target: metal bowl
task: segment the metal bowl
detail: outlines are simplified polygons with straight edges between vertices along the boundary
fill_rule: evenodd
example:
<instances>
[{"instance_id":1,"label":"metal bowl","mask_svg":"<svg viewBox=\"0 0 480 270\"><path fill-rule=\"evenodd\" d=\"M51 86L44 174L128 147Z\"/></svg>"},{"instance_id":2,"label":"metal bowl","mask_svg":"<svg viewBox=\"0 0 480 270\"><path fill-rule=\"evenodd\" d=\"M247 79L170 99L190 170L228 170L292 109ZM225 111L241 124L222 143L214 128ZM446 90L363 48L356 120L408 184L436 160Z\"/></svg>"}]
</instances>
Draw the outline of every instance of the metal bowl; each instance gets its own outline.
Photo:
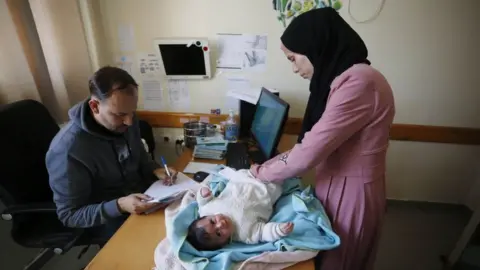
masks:
<instances>
[{"instance_id":1,"label":"metal bowl","mask_svg":"<svg viewBox=\"0 0 480 270\"><path fill-rule=\"evenodd\" d=\"M191 148L193 148L196 144L196 138L199 137L206 137L207 133L207 129L208 123L201 122L197 121L190 121L192 122L188 122L184 123L184 138L186 147Z\"/></svg>"}]
</instances>

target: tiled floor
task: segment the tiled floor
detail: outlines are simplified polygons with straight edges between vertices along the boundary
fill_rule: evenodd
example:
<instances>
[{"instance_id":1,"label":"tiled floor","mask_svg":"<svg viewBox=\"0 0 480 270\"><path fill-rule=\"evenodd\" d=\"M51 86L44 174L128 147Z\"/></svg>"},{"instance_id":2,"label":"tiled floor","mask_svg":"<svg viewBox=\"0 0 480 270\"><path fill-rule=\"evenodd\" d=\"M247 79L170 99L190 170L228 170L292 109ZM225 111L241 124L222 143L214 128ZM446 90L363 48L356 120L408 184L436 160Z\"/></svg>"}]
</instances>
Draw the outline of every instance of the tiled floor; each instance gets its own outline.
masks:
<instances>
[{"instance_id":1,"label":"tiled floor","mask_svg":"<svg viewBox=\"0 0 480 270\"><path fill-rule=\"evenodd\" d=\"M413 205L409 203L395 203L390 204L387 212L386 219L376 264L376 270L441 270L442 266L439 256L448 252L459 236L468 218L468 213L463 208L433 205ZM22 265L26 264L35 254L34 250L25 249L13 243L9 236L10 224L6 222L0 222L0 270L13 270L22 269ZM44 270L78 270L85 266L98 249L94 247L80 260L75 259L81 249L75 249L63 256L57 256L45 266Z\"/></svg>"},{"instance_id":2,"label":"tiled floor","mask_svg":"<svg viewBox=\"0 0 480 270\"><path fill-rule=\"evenodd\" d=\"M377 253L376 270L439 270L443 268L440 258L441 255L448 254L459 237L470 216L469 212L462 207L433 204L417 204L398 202L394 202L389 204L378 254Z\"/></svg>"}]
</instances>

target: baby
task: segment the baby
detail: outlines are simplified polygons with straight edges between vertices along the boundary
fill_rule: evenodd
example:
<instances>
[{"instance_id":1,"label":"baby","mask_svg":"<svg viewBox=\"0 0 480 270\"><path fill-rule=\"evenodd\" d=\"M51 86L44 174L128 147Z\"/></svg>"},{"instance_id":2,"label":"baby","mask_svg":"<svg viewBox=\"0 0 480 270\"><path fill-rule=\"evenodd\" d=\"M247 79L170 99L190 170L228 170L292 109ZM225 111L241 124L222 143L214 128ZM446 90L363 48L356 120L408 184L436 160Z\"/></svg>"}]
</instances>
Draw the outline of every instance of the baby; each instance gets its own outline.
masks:
<instances>
[{"instance_id":1,"label":"baby","mask_svg":"<svg viewBox=\"0 0 480 270\"><path fill-rule=\"evenodd\" d=\"M187 241L198 250L215 250L221 248L232 240L250 244L255 244L263 242L273 242L291 233L294 226L292 222L284 223L280 223L268 222L273 212L273 206L281 195L282 191L282 186L274 183L264 183L254 178L248 170L234 171L228 168L223 171L228 170L228 183L218 196L214 196L208 187L203 187L198 191L196 196L199 207L199 213L200 217L191 224L188 229Z\"/></svg>"}]
</instances>

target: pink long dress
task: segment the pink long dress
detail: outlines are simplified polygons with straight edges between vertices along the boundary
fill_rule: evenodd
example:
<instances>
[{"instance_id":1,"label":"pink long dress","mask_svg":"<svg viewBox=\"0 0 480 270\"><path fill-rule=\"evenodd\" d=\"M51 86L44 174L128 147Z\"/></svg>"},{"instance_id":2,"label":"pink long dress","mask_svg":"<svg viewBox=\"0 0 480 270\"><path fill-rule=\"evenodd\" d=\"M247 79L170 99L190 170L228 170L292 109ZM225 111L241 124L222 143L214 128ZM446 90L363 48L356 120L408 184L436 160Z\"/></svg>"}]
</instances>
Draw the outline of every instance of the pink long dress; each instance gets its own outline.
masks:
<instances>
[{"instance_id":1,"label":"pink long dress","mask_svg":"<svg viewBox=\"0 0 480 270\"><path fill-rule=\"evenodd\" d=\"M386 153L389 143L389 132L395 113L394 99L391 88L385 78L376 70L364 63L353 66L335 79L331 85L331 90L323 116L305 136L302 142L294 146L291 150L276 157L260 166L255 165L250 169L254 175L263 181L279 181L287 178L301 175L316 166L316 195L323 204L332 223L333 229L342 238L339 248L323 253L321 270L365 270L372 269L386 204L385 183Z\"/></svg>"}]
</instances>

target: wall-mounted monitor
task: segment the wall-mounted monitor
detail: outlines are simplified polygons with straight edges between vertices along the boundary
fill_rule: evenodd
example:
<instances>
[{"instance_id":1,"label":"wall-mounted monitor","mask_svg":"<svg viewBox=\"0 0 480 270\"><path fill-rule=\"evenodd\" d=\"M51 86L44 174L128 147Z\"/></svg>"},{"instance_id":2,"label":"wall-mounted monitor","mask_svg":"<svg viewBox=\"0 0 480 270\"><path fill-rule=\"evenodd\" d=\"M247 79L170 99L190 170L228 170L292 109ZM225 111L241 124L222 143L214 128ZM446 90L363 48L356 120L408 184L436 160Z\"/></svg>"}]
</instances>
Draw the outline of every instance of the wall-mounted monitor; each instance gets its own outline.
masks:
<instances>
[{"instance_id":1,"label":"wall-mounted monitor","mask_svg":"<svg viewBox=\"0 0 480 270\"><path fill-rule=\"evenodd\" d=\"M207 38L160 38L154 40L155 50L158 55L163 66L164 73L168 79L207 79L211 78L210 49Z\"/></svg>"}]
</instances>

